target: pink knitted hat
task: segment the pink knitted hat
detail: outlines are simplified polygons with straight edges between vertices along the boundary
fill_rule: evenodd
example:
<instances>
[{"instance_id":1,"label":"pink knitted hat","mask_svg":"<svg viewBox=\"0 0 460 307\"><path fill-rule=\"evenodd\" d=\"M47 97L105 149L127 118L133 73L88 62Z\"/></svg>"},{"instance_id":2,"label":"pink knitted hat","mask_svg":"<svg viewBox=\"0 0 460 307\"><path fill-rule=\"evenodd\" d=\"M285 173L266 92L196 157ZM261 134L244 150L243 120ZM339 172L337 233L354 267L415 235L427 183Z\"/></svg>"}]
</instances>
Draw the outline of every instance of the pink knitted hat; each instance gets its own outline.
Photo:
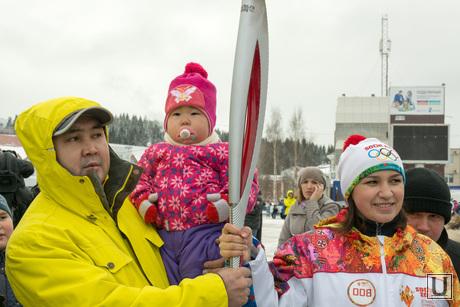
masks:
<instances>
[{"instance_id":1,"label":"pink knitted hat","mask_svg":"<svg viewBox=\"0 0 460 307\"><path fill-rule=\"evenodd\" d=\"M173 110L183 106L189 106L198 108L204 113L208 120L209 126L209 134L211 134L214 129L216 120L216 88L207 78L208 75L205 69L199 64L191 62L186 65L184 73L171 81L166 102L165 109L166 116L164 122L164 128L166 132L168 118Z\"/></svg>"}]
</instances>

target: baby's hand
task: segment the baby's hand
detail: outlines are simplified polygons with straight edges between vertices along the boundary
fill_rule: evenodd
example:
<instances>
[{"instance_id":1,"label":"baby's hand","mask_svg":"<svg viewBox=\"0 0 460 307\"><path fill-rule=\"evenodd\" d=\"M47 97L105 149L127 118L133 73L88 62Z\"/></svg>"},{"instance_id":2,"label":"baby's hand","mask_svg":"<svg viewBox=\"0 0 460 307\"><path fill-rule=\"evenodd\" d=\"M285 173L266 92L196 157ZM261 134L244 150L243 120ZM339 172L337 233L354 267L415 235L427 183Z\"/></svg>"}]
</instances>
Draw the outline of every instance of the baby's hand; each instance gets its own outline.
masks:
<instances>
[{"instance_id":1,"label":"baby's hand","mask_svg":"<svg viewBox=\"0 0 460 307\"><path fill-rule=\"evenodd\" d=\"M156 193L151 193L146 200L142 201L138 209L139 213L147 224L151 224L155 223L157 216L157 212L156 203L158 199L158 194Z\"/></svg>"},{"instance_id":2,"label":"baby's hand","mask_svg":"<svg viewBox=\"0 0 460 307\"><path fill-rule=\"evenodd\" d=\"M148 201L152 203L156 203L158 199L158 195L157 193L153 193L149 195L148 200Z\"/></svg>"},{"instance_id":3,"label":"baby's hand","mask_svg":"<svg viewBox=\"0 0 460 307\"><path fill-rule=\"evenodd\" d=\"M228 219L229 215L228 194L214 193L212 194L207 194L208 206L206 210L206 213L210 221L217 223L222 222Z\"/></svg>"}]
</instances>

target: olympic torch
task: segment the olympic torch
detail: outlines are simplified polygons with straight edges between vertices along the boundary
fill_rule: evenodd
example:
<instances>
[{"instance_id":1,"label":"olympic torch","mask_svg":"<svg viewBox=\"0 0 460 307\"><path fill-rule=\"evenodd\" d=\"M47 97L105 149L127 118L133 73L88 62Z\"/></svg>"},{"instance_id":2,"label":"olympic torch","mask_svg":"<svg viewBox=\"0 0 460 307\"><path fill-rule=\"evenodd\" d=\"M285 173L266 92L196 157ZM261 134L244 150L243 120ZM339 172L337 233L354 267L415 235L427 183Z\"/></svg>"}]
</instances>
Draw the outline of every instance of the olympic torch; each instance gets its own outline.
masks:
<instances>
[{"instance_id":1,"label":"olympic torch","mask_svg":"<svg viewBox=\"0 0 460 307\"><path fill-rule=\"evenodd\" d=\"M248 199L260 148L263 128L266 104L268 73L268 35L266 6L264 0L242 0L237 41L233 72L231 95L229 134L229 187L230 223L242 228L244 222ZM238 267L241 261L237 256L230 260L230 267Z\"/></svg>"}]
</instances>

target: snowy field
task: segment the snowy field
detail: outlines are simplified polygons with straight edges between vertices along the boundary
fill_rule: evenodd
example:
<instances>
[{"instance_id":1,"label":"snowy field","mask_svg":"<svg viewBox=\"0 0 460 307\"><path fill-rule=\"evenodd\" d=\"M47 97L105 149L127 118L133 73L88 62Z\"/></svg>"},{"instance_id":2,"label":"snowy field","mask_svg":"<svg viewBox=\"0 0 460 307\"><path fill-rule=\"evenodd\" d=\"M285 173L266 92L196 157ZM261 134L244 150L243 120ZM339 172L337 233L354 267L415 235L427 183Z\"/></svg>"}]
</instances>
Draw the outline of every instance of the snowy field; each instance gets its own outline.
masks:
<instances>
[{"instance_id":1,"label":"snowy field","mask_svg":"<svg viewBox=\"0 0 460 307\"><path fill-rule=\"evenodd\" d=\"M284 222L279 216L275 219L268 217L264 212L263 218L262 239L262 243L264 246L268 261L272 259L275 251L276 252L279 235Z\"/></svg>"}]
</instances>

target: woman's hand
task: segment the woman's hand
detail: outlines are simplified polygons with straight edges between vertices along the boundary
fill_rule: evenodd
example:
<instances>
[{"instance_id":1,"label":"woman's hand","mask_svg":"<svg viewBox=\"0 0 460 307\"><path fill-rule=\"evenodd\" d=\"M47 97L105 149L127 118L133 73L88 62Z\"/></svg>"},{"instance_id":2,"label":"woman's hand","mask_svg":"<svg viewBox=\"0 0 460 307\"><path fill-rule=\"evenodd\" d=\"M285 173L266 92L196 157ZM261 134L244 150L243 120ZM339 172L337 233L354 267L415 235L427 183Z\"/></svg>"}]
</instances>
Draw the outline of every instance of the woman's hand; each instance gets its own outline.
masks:
<instances>
[{"instance_id":1,"label":"woman's hand","mask_svg":"<svg viewBox=\"0 0 460 307\"><path fill-rule=\"evenodd\" d=\"M252 230L246 226L241 229L232 224L227 223L222 230L222 233L218 240L219 242L220 254L226 259L233 257L239 257L243 256L243 259L245 262L250 260L250 252L252 244Z\"/></svg>"},{"instance_id":2,"label":"woman's hand","mask_svg":"<svg viewBox=\"0 0 460 307\"><path fill-rule=\"evenodd\" d=\"M320 183L319 183L315 185L315 190L312 194L310 198L310 200L317 201L322 197L324 190L324 185Z\"/></svg>"}]
</instances>

